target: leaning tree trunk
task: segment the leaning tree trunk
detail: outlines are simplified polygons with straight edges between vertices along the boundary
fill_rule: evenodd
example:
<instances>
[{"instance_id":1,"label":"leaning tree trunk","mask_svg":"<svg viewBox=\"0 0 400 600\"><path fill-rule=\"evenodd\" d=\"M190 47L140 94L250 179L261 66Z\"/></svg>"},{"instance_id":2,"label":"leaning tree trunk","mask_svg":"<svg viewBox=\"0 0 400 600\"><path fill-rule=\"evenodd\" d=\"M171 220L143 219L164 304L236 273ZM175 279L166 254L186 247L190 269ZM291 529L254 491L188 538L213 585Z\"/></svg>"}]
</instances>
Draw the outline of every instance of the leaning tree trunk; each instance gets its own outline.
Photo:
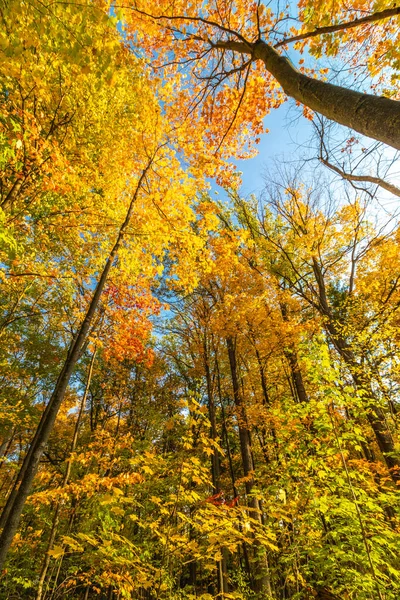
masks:
<instances>
[{"instance_id":1,"label":"leaning tree trunk","mask_svg":"<svg viewBox=\"0 0 400 600\"><path fill-rule=\"evenodd\" d=\"M371 381L362 371L355 358L352 348L343 336L341 335L339 325L333 314L329 304L323 275L321 267L314 258L313 263L313 269L318 289L318 301L320 314L324 317L325 323L325 328L335 348L342 359L347 366L358 389L364 393L363 398L364 401L369 401L369 406L367 406L367 417L370 425L375 435L376 440L394 482L400 481L400 460L391 431L388 426L384 410L379 406L379 402L372 388Z\"/></svg>"},{"instance_id":2,"label":"leaning tree trunk","mask_svg":"<svg viewBox=\"0 0 400 600\"><path fill-rule=\"evenodd\" d=\"M35 600L42 600L43 594L43 590L50 561L50 556L49 551L52 550L54 542L56 537L62 503L58 501L54 512L52 525L45 555L39 578L37 593ZM84 393L80 402L79 410L75 426L72 440L70 448L70 455L74 453L77 445L80 425L87 398L92 377L94 363L96 355L96 348L92 355L89 367ZM62 482L62 489L69 483L72 465L71 456L66 462L66 470Z\"/></svg>"},{"instance_id":3,"label":"leaning tree trunk","mask_svg":"<svg viewBox=\"0 0 400 600\"><path fill-rule=\"evenodd\" d=\"M13 489L3 510L0 521L3 528L0 538L0 569L3 565L8 551L18 527L22 511L28 496L44 450L54 426L55 421L66 392L72 374L86 340L96 311L110 271L122 242L124 234L130 222L134 206L143 182L154 159L152 156L139 178L135 191L132 196L125 219L119 230L117 238L107 260L99 279L87 312L78 332L71 344L69 351L49 402L42 416L34 437L20 470Z\"/></svg>"},{"instance_id":4,"label":"leaning tree trunk","mask_svg":"<svg viewBox=\"0 0 400 600\"><path fill-rule=\"evenodd\" d=\"M262 40L253 43L233 40L213 42L212 47L224 49L252 56L254 60L262 60L268 72L275 77L287 95L329 119L354 130L368 137L375 139L400 150L400 102L384 97L361 93L353 90L308 77L297 70L290 60L280 54L271 46Z\"/></svg>"}]
</instances>

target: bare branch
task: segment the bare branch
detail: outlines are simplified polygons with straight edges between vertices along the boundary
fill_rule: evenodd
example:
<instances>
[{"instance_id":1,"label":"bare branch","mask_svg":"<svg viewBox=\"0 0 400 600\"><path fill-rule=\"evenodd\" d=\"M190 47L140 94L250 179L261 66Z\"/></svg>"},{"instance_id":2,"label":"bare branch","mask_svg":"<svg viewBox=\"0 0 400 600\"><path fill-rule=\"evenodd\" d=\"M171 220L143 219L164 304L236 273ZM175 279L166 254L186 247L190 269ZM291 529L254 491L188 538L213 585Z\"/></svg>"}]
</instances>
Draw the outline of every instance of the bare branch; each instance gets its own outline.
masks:
<instances>
[{"instance_id":1,"label":"bare branch","mask_svg":"<svg viewBox=\"0 0 400 600\"><path fill-rule=\"evenodd\" d=\"M394 185L378 177L367 175L355 175L344 171L331 163L326 159L321 156L319 158L320 162L327 166L331 170L338 174L344 179L351 182L366 182L371 183L377 185L382 188L399 197L400 197L400 189Z\"/></svg>"}]
</instances>

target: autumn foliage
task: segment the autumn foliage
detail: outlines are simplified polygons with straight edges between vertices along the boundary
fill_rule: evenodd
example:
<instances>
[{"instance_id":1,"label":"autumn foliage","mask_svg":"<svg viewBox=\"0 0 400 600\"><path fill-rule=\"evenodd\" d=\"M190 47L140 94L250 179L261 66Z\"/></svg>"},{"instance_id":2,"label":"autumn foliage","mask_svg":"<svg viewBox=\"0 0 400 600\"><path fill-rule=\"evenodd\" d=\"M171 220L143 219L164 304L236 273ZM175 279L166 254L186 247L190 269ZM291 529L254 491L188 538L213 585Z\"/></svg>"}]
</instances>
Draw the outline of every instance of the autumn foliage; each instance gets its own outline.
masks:
<instances>
[{"instance_id":1,"label":"autumn foliage","mask_svg":"<svg viewBox=\"0 0 400 600\"><path fill-rule=\"evenodd\" d=\"M400 128L399 91L399 8L387 1L270 3L238 0L128 2L121 4L98 0L63 2L5 0L0 7L0 343L0 598L36 600L89 599L398 600L400 588L399 531L400 237L396 167ZM287 101L314 126L317 137L288 164L270 168L262 195L243 198L236 161L254 156L261 136L267 135L264 118Z\"/></svg>"}]
</instances>

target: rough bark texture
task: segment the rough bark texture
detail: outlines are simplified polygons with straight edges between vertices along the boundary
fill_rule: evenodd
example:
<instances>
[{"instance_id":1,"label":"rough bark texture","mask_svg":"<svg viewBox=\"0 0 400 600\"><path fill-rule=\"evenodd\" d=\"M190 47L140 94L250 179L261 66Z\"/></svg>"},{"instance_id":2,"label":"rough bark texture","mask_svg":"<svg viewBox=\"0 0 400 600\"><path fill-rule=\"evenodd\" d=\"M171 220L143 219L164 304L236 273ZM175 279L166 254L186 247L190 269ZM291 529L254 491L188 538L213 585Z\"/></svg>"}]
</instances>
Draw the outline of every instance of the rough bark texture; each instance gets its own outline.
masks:
<instances>
[{"instance_id":1,"label":"rough bark texture","mask_svg":"<svg viewBox=\"0 0 400 600\"><path fill-rule=\"evenodd\" d=\"M364 135L382 142L400 150L400 102L383 97L362 93L326 82L311 78L299 72L289 60L281 55L271 46L261 40L253 44L234 40L216 42L212 45L216 48L227 49L238 53L251 55L254 59L263 61L268 72L276 78L286 94L327 118L352 129Z\"/></svg>"}]
</instances>

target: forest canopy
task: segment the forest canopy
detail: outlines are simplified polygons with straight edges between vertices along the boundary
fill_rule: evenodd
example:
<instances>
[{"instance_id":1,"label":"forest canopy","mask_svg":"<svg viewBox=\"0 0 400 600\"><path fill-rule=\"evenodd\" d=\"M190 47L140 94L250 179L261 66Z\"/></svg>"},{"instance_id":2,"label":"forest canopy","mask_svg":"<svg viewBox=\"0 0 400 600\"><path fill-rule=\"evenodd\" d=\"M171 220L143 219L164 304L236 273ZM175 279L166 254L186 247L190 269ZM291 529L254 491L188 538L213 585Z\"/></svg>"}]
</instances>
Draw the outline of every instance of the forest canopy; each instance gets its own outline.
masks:
<instances>
[{"instance_id":1,"label":"forest canopy","mask_svg":"<svg viewBox=\"0 0 400 600\"><path fill-rule=\"evenodd\" d=\"M43 0L3 0L0 5L0 533L0 598L35 600L185 600L398 600L400 591L400 454L398 433L400 404L400 250L398 152L400 148L400 8L388 1L282 3L247 0L144 0L63 2ZM263 190L247 197L242 193L238 159L243 170L268 132L266 122L283 103L289 103L298 129L305 118L312 136L265 169Z\"/></svg>"}]
</instances>

